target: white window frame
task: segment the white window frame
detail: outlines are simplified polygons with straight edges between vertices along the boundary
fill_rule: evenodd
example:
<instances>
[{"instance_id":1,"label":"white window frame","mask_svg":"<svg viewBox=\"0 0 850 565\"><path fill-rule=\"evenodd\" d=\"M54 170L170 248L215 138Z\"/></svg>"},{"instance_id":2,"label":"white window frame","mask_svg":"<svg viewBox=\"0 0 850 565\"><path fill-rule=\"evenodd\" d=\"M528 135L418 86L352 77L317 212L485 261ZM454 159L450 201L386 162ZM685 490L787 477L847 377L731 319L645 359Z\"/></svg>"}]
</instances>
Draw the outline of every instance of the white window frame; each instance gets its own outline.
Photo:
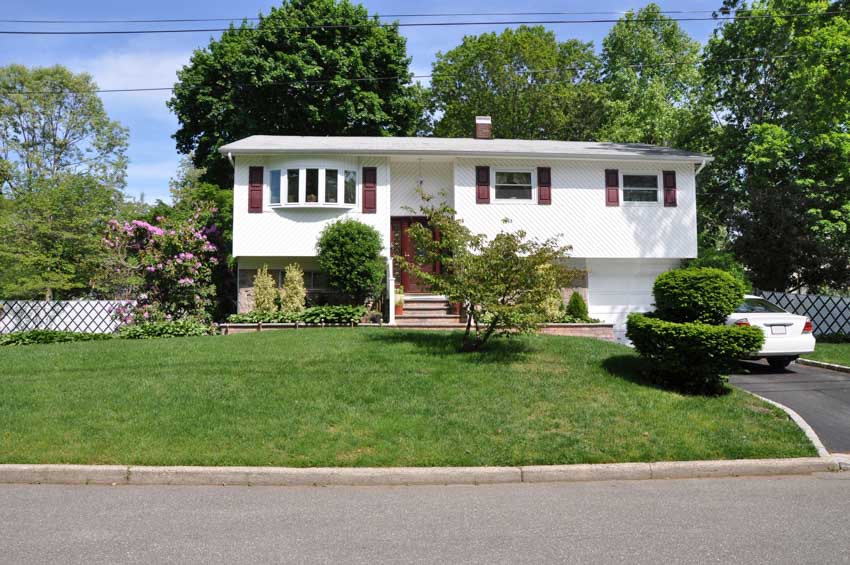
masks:
<instances>
[{"instance_id":1,"label":"white window frame","mask_svg":"<svg viewBox=\"0 0 850 565\"><path fill-rule=\"evenodd\" d=\"M491 167L491 172L490 187L491 195L490 202L493 203L507 205L531 205L537 203L537 181L535 168L513 167ZM498 198L496 195L496 177L497 173L530 173L531 183L531 199L510 199Z\"/></svg>"},{"instance_id":2,"label":"white window frame","mask_svg":"<svg viewBox=\"0 0 850 565\"><path fill-rule=\"evenodd\" d=\"M621 205L626 206L649 207L659 207L663 206L663 188L662 184L663 180L661 170L654 173L657 179L656 201L627 201L625 198L625 191L629 189L625 188L624 176L652 176L654 172L648 171L625 171L621 170L619 179L620 201ZM634 190L651 190L649 189L644 189L634 188Z\"/></svg>"},{"instance_id":3,"label":"white window frame","mask_svg":"<svg viewBox=\"0 0 850 565\"><path fill-rule=\"evenodd\" d=\"M329 166L289 164L273 168L281 171L281 202L277 204L271 204L271 208L326 208L353 209L357 207L359 200L360 175L358 169L339 165L327 165ZM318 193L316 202L306 202L306 195L307 169L318 169ZM337 198L338 202L334 203L325 202L326 190L326 171L329 169L337 171ZM357 180L355 188L355 203L345 203L345 170L353 170L357 175ZM288 174L289 170L298 170L298 202L288 202Z\"/></svg>"}]
</instances>

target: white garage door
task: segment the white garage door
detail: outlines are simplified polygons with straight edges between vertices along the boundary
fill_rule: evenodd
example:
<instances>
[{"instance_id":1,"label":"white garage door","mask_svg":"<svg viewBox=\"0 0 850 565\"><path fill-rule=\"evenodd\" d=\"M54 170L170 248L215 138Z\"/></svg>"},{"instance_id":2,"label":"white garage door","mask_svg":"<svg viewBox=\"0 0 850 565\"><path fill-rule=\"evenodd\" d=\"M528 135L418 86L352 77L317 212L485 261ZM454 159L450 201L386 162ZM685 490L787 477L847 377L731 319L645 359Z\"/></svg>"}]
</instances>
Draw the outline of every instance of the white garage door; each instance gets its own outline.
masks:
<instances>
[{"instance_id":1,"label":"white garage door","mask_svg":"<svg viewBox=\"0 0 850 565\"><path fill-rule=\"evenodd\" d=\"M653 309L652 287L656 277L662 272L679 266L680 259L650 260L616 259L587 259L588 275L588 304L590 316L614 324L615 337L620 341L625 341L625 326L628 313L649 311Z\"/></svg>"}]
</instances>

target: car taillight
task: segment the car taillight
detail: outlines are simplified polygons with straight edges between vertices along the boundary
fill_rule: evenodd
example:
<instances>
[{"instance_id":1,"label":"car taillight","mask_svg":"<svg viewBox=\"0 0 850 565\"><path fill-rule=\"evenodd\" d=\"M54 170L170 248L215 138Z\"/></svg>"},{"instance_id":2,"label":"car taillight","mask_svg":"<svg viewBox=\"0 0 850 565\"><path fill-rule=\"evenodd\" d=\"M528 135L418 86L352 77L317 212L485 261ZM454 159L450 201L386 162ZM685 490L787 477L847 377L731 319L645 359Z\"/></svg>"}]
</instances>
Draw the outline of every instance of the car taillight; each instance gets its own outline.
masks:
<instances>
[{"instance_id":1,"label":"car taillight","mask_svg":"<svg viewBox=\"0 0 850 565\"><path fill-rule=\"evenodd\" d=\"M735 323L736 326L749 326L751 325L748 320L749 319L743 318L738 320Z\"/></svg>"},{"instance_id":2,"label":"car taillight","mask_svg":"<svg viewBox=\"0 0 850 565\"><path fill-rule=\"evenodd\" d=\"M812 333L813 331L813 325L811 321L812 320L807 319L804 325L802 332L805 333Z\"/></svg>"}]
</instances>

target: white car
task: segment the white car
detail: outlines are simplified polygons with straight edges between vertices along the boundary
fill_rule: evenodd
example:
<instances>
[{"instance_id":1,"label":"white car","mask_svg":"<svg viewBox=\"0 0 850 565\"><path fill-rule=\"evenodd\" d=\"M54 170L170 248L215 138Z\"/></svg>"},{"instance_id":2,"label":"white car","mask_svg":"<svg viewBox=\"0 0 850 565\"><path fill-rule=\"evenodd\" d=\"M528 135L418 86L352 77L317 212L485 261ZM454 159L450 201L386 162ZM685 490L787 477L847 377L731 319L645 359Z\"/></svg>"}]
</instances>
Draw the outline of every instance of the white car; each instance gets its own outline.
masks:
<instances>
[{"instance_id":1,"label":"white car","mask_svg":"<svg viewBox=\"0 0 850 565\"><path fill-rule=\"evenodd\" d=\"M754 359L765 358L773 369L783 369L802 354L814 352L816 341L813 335L813 326L811 320L805 316L792 314L759 296L746 295L742 304L727 318L727 324L731 325L759 327L765 333L765 340L762 349L748 358Z\"/></svg>"}]
</instances>

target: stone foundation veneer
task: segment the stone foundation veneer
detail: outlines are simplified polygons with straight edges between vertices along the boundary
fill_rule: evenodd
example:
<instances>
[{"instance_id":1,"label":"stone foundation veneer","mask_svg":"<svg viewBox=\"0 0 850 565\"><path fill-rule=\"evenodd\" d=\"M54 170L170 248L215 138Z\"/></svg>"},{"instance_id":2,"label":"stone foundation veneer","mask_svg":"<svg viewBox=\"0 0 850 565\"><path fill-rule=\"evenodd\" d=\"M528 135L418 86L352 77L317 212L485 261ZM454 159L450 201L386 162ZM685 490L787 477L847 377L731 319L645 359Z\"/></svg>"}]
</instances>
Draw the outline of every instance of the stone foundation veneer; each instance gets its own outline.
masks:
<instances>
[{"instance_id":1,"label":"stone foundation veneer","mask_svg":"<svg viewBox=\"0 0 850 565\"><path fill-rule=\"evenodd\" d=\"M538 332L542 334L565 336L590 337L608 341L615 341L613 329L613 324L571 324L552 323L543 325Z\"/></svg>"}]
</instances>

